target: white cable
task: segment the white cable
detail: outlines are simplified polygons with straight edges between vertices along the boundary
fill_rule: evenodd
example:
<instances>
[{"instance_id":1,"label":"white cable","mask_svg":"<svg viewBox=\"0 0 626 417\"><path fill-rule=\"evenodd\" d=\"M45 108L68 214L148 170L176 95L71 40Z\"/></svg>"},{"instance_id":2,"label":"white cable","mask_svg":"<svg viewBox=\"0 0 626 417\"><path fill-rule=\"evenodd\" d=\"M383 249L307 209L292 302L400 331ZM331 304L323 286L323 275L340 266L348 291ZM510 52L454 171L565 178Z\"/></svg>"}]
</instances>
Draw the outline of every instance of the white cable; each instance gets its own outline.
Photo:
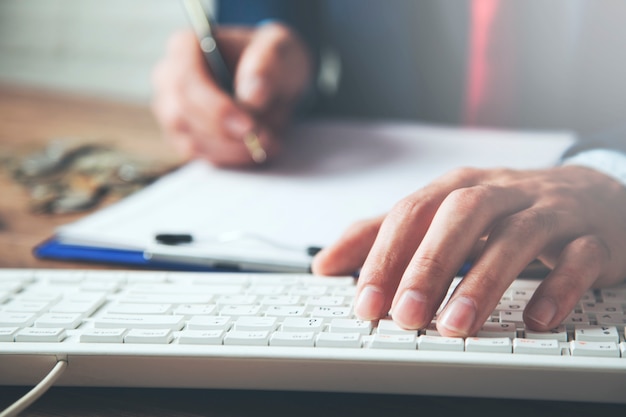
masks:
<instances>
[{"instance_id":1,"label":"white cable","mask_svg":"<svg viewBox=\"0 0 626 417\"><path fill-rule=\"evenodd\" d=\"M56 381L63 373L67 366L67 360L58 360L58 361L51 371L34 387L31 390L10 406L0 413L0 417L13 417L18 415L31 405L45 393Z\"/></svg>"}]
</instances>

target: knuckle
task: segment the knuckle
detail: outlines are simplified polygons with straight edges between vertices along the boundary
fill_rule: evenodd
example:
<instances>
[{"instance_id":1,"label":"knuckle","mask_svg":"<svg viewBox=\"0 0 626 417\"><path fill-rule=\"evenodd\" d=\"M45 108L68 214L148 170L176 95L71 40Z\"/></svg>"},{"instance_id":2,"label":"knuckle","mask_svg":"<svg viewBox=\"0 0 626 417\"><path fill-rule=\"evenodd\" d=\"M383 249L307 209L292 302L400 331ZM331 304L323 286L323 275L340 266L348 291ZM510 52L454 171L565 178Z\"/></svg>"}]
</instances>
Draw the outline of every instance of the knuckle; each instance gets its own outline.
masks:
<instances>
[{"instance_id":1,"label":"knuckle","mask_svg":"<svg viewBox=\"0 0 626 417\"><path fill-rule=\"evenodd\" d=\"M423 207L424 203L418 199L414 198L414 196L410 196L405 198L404 198L394 204L387 217L387 218L393 222L401 222L407 219L411 220L417 218Z\"/></svg>"},{"instance_id":2,"label":"knuckle","mask_svg":"<svg viewBox=\"0 0 626 417\"><path fill-rule=\"evenodd\" d=\"M449 264L438 256L433 254L424 254L417 259L410 267L413 276L425 276L435 278L435 279L447 277L450 273L449 268Z\"/></svg>"},{"instance_id":3,"label":"knuckle","mask_svg":"<svg viewBox=\"0 0 626 417\"><path fill-rule=\"evenodd\" d=\"M547 210L539 210L530 208L522 212L508 217L502 221L494 231L494 233L504 234L506 233L513 234L521 239L532 237L540 233L550 236L554 234L558 229L558 217L555 211Z\"/></svg>"},{"instance_id":4,"label":"knuckle","mask_svg":"<svg viewBox=\"0 0 626 417\"><path fill-rule=\"evenodd\" d=\"M452 170L444 176L453 179L451 180L461 181L474 180L478 178L481 174L483 170L478 168L470 167L460 167Z\"/></svg>"},{"instance_id":5,"label":"knuckle","mask_svg":"<svg viewBox=\"0 0 626 417\"><path fill-rule=\"evenodd\" d=\"M479 185L470 187L455 189L446 197L445 202L454 206L467 213L473 213L483 209L488 204L496 190L495 187L488 185Z\"/></svg>"},{"instance_id":6,"label":"knuckle","mask_svg":"<svg viewBox=\"0 0 626 417\"><path fill-rule=\"evenodd\" d=\"M588 235L577 239L570 244L572 248L579 253L584 253L588 254L593 257L607 257L610 253L608 245L600 237L593 235Z\"/></svg>"}]
</instances>

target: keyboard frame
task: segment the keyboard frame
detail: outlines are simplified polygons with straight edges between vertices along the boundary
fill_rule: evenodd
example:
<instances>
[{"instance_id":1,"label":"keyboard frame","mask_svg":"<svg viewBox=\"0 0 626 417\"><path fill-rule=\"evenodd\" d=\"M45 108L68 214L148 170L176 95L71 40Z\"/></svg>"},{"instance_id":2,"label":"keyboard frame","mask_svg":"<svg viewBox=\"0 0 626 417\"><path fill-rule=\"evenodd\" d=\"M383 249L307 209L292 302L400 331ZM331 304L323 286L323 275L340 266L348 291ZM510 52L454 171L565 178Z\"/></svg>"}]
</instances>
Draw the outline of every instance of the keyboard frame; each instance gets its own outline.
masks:
<instances>
[{"instance_id":1,"label":"keyboard frame","mask_svg":"<svg viewBox=\"0 0 626 417\"><path fill-rule=\"evenodd\" d=\"M336 348L291 348L264 346L216 346L171 344L159 345L68 343L7 343L0 343L0 385L34 385L61 359L68 360L67 370L56 385L63 386L191 388L313 391L458 396L603 402L626 403L626 358L602 358L459 352L447 352ZM580 388L582 380L585 386L582 393Z\"/></svg>"},{"instance_id":2,"label":"keyboard frame","mask_svg":"<svg viewBox=\"0 0 626 417\"><path fill-rule=\"evenodd\" d=\"M66 340L57 343L37 342L0 342L0 385L18 385L31 386L39 382L60 358L69 362L66 370L55 386L187 388L306 391L455 396L470 397L626 403L626 358L614 358L459 352L443 352L418 350L394 350L359 348L193 345L174 343L161 345L148 344L83 343L78 341L79 330L68 330Z\"/></svg>"}]
</instances>

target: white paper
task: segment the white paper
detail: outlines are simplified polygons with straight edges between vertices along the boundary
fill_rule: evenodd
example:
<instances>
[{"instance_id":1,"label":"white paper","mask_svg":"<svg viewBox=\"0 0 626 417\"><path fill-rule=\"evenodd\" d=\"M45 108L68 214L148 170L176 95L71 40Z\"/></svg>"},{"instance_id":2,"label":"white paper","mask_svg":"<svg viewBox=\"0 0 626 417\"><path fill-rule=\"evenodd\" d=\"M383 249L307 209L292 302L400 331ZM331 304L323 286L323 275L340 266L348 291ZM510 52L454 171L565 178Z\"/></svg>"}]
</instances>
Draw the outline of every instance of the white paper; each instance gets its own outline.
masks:
<instances>
[{"instance_id":1,"label":"white paper","mask_svg":"<svg viewBox=\"0 0 626 417\"><path fill-rule=\"evenodd\" d=\"M516 132L456 129L415 124L378 123L319 122L302 125L294 129L285 147L283 157L268 167L248 170L221 170L200 161L192 162L141 191L110 207L59 229L57 236L64 243L142 250L153 246L156 233L191 233L207 243L207 248L215 247L216 241L233 234L261 236L278 244L296 247L325 246L333 242L352 222L387 212L395 202L450 170L461 166L484 167L505 167L523 169L542 168L554 165L573 139L570 134L563 132ZM255 238L219 242L224 251L234 251L238 240L245 255L246 245Z\"/></svg>"}]
</instances>

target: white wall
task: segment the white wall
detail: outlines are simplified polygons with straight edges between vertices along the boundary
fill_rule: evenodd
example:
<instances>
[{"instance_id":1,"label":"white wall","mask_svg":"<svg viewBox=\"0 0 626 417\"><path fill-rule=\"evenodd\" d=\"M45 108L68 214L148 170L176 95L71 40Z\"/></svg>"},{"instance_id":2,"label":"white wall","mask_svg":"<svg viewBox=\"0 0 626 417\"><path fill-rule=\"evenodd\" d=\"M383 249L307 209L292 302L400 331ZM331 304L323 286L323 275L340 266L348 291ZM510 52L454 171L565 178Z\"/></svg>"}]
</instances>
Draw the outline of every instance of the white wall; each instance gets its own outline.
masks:
<instances>
[{"instance_id":1,"label":"white wall","mask_svg":"<svg viewBox=\"0 0 626 417\"><path fill-rule=\"evenodd\" d=\"M80 91L99 95L146 102L150 96L150 71L157 59L162 55L168 35L177 28L185 27L188 23L178 0L0 0L0 82L20 83L73 91Z\"/></svg>"}]
</instances>

